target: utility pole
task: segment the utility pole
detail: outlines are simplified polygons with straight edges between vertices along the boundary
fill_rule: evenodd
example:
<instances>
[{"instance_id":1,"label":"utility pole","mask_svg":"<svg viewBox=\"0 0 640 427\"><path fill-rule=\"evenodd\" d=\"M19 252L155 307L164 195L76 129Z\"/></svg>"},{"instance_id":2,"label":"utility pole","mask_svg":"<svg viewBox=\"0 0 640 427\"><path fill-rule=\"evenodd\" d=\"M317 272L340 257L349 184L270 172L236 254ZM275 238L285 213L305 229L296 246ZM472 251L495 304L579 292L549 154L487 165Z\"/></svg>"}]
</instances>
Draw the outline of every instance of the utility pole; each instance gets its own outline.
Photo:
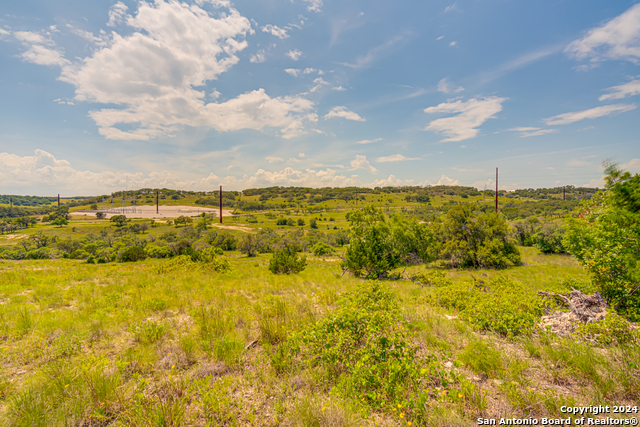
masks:
<instances>
[{"instance_id":1,"label":"utility pole","mask_svg":"<svg viewBox=\"0 0 640 427\"><path fill-rule=\"evenodd\" d=\"M57 200L57 205L59 208L60 204L60 196L58 193Z\"/></svg>"},{"instance_id":2,"label":"utility pole","mask_svg":"<svg viewBox=\"0 0 640 427\"><path fill-rule=\"evenodd\" d=\"M220 224L224 223L223 222L222 217L222 187L220 184L220 189L219 193L220 199L219 207L220 217Z\"/></svg>"},{"instance_id":3,"label":"utility pole","mask_svg":"<svg viewBox=\"0 0 640 427\"><path fill-rule=\"evenodd\" d=\"M10 196L10 206L12 209L13 205L12 198Z\"/></svg>"},{"instance_id":4,"label":"utility pole","mask_svg":"<svg viewBox=\"0 0 640 427\"><path fill-rule=\"evenodd\" d=\"M160 191L156 190L156 213L159 214L159 192Z\"/></svg>"},{"instance_id":5,"label":"utility pole","mask_svg":"<svg viewBox=\"0 0 640 427\"><path fill-rule=\"evenodd\" d=\"M565 201L565 188L567 187L563 187L563 201Z\"/></svg>"},{"instance_id":6,"label":"utility pole","mask_svg":"<svg viewBox=\"0 0 640 427\"><path fill-rule=\"evenodd\" d=\"M498 213L498 169L496 166L496 181L495 200L495 212Z\"/></svg>"}]
</instances>

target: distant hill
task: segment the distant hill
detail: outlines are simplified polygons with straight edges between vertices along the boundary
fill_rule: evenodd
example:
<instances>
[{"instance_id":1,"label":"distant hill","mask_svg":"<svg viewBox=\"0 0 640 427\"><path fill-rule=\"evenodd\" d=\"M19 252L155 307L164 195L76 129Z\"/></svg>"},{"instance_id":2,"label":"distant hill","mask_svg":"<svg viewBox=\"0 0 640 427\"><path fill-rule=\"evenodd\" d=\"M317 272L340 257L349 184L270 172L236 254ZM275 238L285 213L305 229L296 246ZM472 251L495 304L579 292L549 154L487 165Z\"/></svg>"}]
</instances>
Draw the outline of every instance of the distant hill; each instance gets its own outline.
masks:
<instances>
[{"instance_id":1,"label":"distant hill","mask_svg":"<svg viewBox=\"0 0 640 427\"><path fill-rule=\"evenodd\" d=\"M13 202L13 206L27 207L46 206L51 205L52 203L57 201L57 197L24 196L16 195L0 195L0 204L10 205L11 201Z\"/></svg>"}]
</instances>

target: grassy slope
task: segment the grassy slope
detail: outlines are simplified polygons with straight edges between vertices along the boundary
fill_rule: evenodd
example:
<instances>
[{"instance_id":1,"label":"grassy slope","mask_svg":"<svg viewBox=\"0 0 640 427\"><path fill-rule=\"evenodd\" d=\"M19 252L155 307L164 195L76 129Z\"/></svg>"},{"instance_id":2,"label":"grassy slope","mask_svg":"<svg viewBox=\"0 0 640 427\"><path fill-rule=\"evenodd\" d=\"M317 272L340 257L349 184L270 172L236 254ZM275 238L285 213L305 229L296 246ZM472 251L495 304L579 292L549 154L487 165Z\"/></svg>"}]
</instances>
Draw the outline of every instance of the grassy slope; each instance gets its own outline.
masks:
<instances>
[{"instance_id":1,"label":"grassy slope","mask_svg":"<svg viewBox=\"0 0 640 427\"><path fill-rule=\"evenodd\" d=\"M334 260L311 260L309 267L298 276L275 276L267 270L269 255L248 259L230 252L233 271L214 275L191 270L159 275L153 267L163 261L151 260L134 264L89 265L71 260L0 262L0 425L248 425L265 426L298 425L407 426L411 416L395 406L369 412L357 406L358 396L348 399L333 396L318 380L313 370L277 374L272 366L266 337L302 329L335 310L341 293L354 291L361 280L335 274L341 271ZM502 360L488 379L476 374L458 362L466 346L480 336L463 322L445 317L446 311L422 302L431 290L403 280L389 282L414 332L412 338L424 351L439 350L438 363L468 379L479 394L467 397L463 390L435 391L428 403L428 425L476 425L476 417L525 416L563 416L558 409L563 404L629 404L640 390L639 376L622 363L625 357L640 357L638 350L615 348L601 349L543 335L510 340L485 334L500 352ZM565 276L583 280L586 274L569 257L541 255L531 248L524 252L524 266L502 270L448 271L447 275L462 280L482 276L511 276L536 289L554 286ZM268 315L278 306L279 316Z\"/></svg>"}]
</instances>

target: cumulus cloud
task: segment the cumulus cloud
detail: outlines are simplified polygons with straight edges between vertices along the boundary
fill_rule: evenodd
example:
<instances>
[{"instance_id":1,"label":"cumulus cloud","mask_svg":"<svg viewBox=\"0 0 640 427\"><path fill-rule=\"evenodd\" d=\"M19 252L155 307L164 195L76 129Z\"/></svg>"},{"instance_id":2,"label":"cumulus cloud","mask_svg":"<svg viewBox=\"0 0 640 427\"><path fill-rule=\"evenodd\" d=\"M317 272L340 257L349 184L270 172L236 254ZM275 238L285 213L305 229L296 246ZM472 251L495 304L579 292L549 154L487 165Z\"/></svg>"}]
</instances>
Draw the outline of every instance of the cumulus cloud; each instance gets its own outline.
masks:
<instances>
[{"instance_id":1,"label":"cumulus cloud","mask_svg":"<svg viewBox=\"0 0 640 427\"><path fill-rule=\"evenodd\" d=\"M370 171L372 173L376 173L379 171L371 165L370 164L365 155L356 155L356 158L350 162L352 169L349 170L354 170L361 169Z\"/></svg>"},{"instance_id":2,"label":"cumulus cloud","mask_svg":"<svg viewBox=\"0 0 640 427\"><path fill-rule=\"evenodd\" d=\"M378 162L394 162L412 160L420 160L420 158L408 158L400 154L396 154L394 155L379 157L375 160Z\"/></svg>"},{"instance_id":3,"label":"cumulus cloud","mask_svg":"<svg viewBox=\"0 0 640 427\"><path fill-rule=\"evenodd\" d=\"M450 186L454 186L461 185L459 181L448 177L443 174L439 181L435 184L437 185Z\"/></svg>"},{"instance_id":4,"label":"cumulus cloud","mask_svg":"<svg viewBox=\"0 0 640 427\"><path fill-rule=\"evenodd\" d=\"M157 0L153 3L139 2L136 14L124 16L126 9L116 4L112 10L115 22L122 20L130 28L125 36L113 31L107 45L94 51L90 56L74 63L68 62L48 39L37 33L21 32L15 36L30 47L22 55L26 60L43 65L58 65L62 67L61 80L75 86L75 101L114 105L114 107L90 111L89 115L99 127L99 133L108 139L143 140L170 135L185 126L206 127L225 132L247 129L262 130L268 128L278 128L282 137L288 138L305 133L305 123L317 121L312 102L299 96L270 98L263 89L247 92L225 102L206 102L207 94L197 89L227 71L239 61L237 54L248 46L244 38L251 29L250 21L223 1L208 1L215 6L229 8L215 18L199 7L204 1L197 1L195 5L174 1ZM264 50L250 57L252 62L263 62Z\"/></svg>"},{"instance_id":5,"label":"cumulus cloud","mask_svg":"<svg viewBox=\"0 0 640 427\"><path fill-rule=\"evenodd\" d=\"M535 127L518 127L507 130L510 131L519 132L521 138L536 136L553 133L560 132L556 129L542 129Z\"/></svg>"},{"instance_id":6,"label":"cumulus cloud","mask_svg":"<svg viewBox=\"0 0 640 427\"><path fill-rule=\"evenodd\" d=\"M128 7L123 3L119 1L110 8L109 13L109 19L107 23L107 26L113 27L119 24L124 22L126 14Z\"/></svg>"},{"instance_id":7,"label":"cumulus cloud","mask_svg":"<svg viewBox=\"0 0 640 427\"><path fill-rule=\"evenodd\" d=\"M282 185L286 186L335 187L361 185L357 179L357 175L347 176L339 174L333 169L316 170L312 169L296 170L288 167L278 171L267 171L259 168L253 175L246 175L240 179L233 176L221 177L212 172L200 178L190 179L166 171L134 174L129 173L106 171L97 172L76 170L67 160L58 160L51 154L42 150L35 150L34 156L22 156L6 153L0 153L0 181L7 187L16 188L16 191L30 192L37 191L52 194L59 193L74 194L93 194L120 190L126 187L133 188L177 188L198 191L212 190L222 185L229 189Z\"/></svg>"},{"instance_id":8,"label":"cumulus cloud","mask_svg":"<svg viewBox=\"0 0 640 427\"><path fill-rule=\"evenodd\" d=\"M302 52L296 49L295 50L291 50L285 54L294 61L296 61L301 57L302 53Z\"/></svg>"},{"instance_id":9,"label":"cumulus cloud","mask_svg":"<svg viewBox=\"0 0 640 427\"><path fill-rule=\"evenodd\" d=\"M326 85L329 85L329 83L325 81L324 80L322 77L319 77L313 80L314 85L315 84L309 91L313 93L314 92L315 92L321 88Z\"/></svg>"},{"instance_id":10,"label":"cumulus cloud","mask_svg":"<svg viewBox=\"0 0 640 427\"><path fill-rule=\"evenodd\" d=\"M605 106L597 107L583 111L566 113L558 115L545 119L544 120L547 125L564 125L587 119L591 119L611 115L611 114L624 112L632 110L636 108L636 104L614 104Z\"/></svg>"},{"instance_id":11,"label":"cumulus cloud","mask_svg":"<svg viewBox=\"0 0 640 427\"><path fill-rule=\"evenodd\" d=\"M440 92L445 93L449 93L453 91L454 93L458 93L464 90L464 87L460 86L457 88L453 89L452 85L451 84L448 80L447 78L442 78L439 82L437 86L437 90Z\"/></svg>"},{"instance_id":12,"label":"cumulus cloud","mask_svg":"<svg viewBox=\"0 0 640 427\"><path fill-rule=\"evenodd\" d=\"M269 156L268 156L264 158L270 163L281 162L285 160L279 157Z\"/></svg>"},{"instance_id":13,"label":"cumulus cloud","mask_svg":"<svg viewBox=\"0 0 640 427\"><path fill-rule=\"evenodd\" d=\"M361 121L367 121L356 113L349 110L343 106L337 106L333 108L324 117L325 120L331 118L343 118L348 120Z\"/></svg>"},{"instance_id":14,"label":"cumulus cloud","mask_svg":"<svg viewBox=\"0 0 640 427\"><path fill-rule=\"evenodd\" d=\"M411 179L407 180L403 180L399 179L392 174L388 178L384 179L375 180L371 183L364 185L367 187L388 187L407 186L413 184L414 180Z\"/></svg>"},{"instance_id":15,"label":"cumulus cloud","mask_svg":"<svg viewBox=\"0 0 640 427\"><path fill-rule=\"evenodd\" d=\"M288 68L288 69L283 70L287 73L295 77L296 77L300 74L301 70L299 69Z\"/></svg>"},{"instance_id":16,"label":"cumulus cloud","mask_svg":"<svg viewBox=\"0 0 640 427\"><path fill-rule=\"evenodd\" d=\"M620 164L620 168L626 171L628 171L632 173L640 173L640 159L638 158L634 158L629 161L629 162L624 164Z\"/></svg>"},{"instance_id":17,"label":"cumulus cloud","mask_svg":"<svg viewBox=\"0 0 640 427\"><path fill-rule=\"evenodd\" d=\"M612 87L607 89L610 93L600 96L599 99L601 101L615 99L621 99L630 96L634 96L640 94L640 79L636 79L620 85Z\"/></svg>"},{"instance_id":18,"label":"cumulus cloud","mask_svg":"<svg viewBox=\"0 0 640 427\"><path fill-rule=\"evenodd\" d=\"M598 27L589 30L585 36L569 44L565 49L565 53L579 60L588 59L592 61L601 61L609 59L626 60L636 63L640 60L640 3L630 7L627 11Z\"/></svg>"},{"instance_id":19,"label":"cumulus cloud","mask_svg":"<svg viewBox=\"0 0 640 427\"><path fill-rule=\"evenodd\" d=\"M261 31L269 33L281 39L285 39L289 37L288 33L287 35L287 30L274 25L269 24L262 27L261 26Z\"/></svg>"},{"instance_id":20,"label":"cumulus cloud","mask_svg":"<svg viewBox=\"0 0 640 427\"><path fill-rule=\"evenodd\" d=\"M473 98L465 102L460 100L453 102L442 103L437 106L425 108L424 112L429 114L438 113L459 113L452 117L437 119L429 123L424 129L430 131L444 134L447 137L440 142L455 141L460 141L476 137L480 131L477 128L490 118L494 118L496 114L502 110L502 103L508 98L490 97L484 98Z\"/></svg>"}]
</instances>

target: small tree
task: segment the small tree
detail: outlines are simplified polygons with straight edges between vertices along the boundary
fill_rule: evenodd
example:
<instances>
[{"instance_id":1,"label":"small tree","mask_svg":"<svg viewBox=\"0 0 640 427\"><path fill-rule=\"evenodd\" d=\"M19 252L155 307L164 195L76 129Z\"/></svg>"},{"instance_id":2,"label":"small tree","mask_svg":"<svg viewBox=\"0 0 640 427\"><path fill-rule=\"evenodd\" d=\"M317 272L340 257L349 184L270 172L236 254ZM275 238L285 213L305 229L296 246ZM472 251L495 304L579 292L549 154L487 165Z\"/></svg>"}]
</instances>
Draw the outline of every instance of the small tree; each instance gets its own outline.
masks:
<instances>
[{"instance_id":1,"label":"small tree","mask_svg":"<svg viewBox=\"0 0 640 427\"><path fill-rule=\"evenodd\" d=\"M96 217L99 219L103 219L107 217L107 214L104 212L96 212Z\"/></svg>"},{"instance_id":2,"label":"small tree","mask_svg":"<svg viewBox=\"0 0 640 427\"><path fill-rule=\"evenodd\" d=\"M98 205L95 203L94 203L90 205L89 209L92 210L96 210L98 209Z\"/></svg>"},{"instance_id":3,"label":"small tree","mask_svg":"<svg viewBox=\"0 0 640 427\"><path fill-rule=\"evenodd\" d=\"M56 225L60 227L60 228L63 226L68 224L68 220L62 217L58 217L58 218L53 221L52 220L52 225Z\"/></svg>"},{"instance_id":4,"label":"small tree","mask_svg":"<svg viewBox=\"0 0 640 427\"><path fill-rule=\"evenodd\" d=\"M310 220L310 228L315 229L319 228L318 227L317 224L317 220L314 218Z\"/></svg>"},{"instance_id":5,"label":"small tree","mask_svg":"<svg viewBox=\"0 0 640 427\"><path fill-rule=\"evenodd\" d=\"M243 237L243 239L240 243L239 248L241 253L245 254L249 257L256 256L258 251L259 245L258 239L252 234L248 234Z\"/></svg>"},{"instance_id":6,"label":"small tree","mask_svg":"<svg viewBox=\"0 0 640 427\"><path fill-rule=\"evenodd\" d=\"M143 222L139 224L139 231L144 234L149 228L149 224L147 222Z\"/></svg>"},{"instance_id":7,"label":"small tree","mask_svg":"<svg viewBox=\"0 0 640 427\"><path fill-rule=\"evenodd\" d=\"M117 227L121 227L125 225L127 221L127 219L125 215L116 215L111 218L110 221L114 223Z\"/></svg>"},{"instance_id":8,"label":"small tree","mask_svg":"<svg viewBox=\"0 0 640 427\"><path fill-rule=\"evenodd\" d=\"M296 251L292 248L288 247L284 247L284 248L274 252L269 264L269 270L275 274L289 274L293 273L296 274L304 270L306 266L306 256L299 257Z\"/></svg>"}]
</instances>

